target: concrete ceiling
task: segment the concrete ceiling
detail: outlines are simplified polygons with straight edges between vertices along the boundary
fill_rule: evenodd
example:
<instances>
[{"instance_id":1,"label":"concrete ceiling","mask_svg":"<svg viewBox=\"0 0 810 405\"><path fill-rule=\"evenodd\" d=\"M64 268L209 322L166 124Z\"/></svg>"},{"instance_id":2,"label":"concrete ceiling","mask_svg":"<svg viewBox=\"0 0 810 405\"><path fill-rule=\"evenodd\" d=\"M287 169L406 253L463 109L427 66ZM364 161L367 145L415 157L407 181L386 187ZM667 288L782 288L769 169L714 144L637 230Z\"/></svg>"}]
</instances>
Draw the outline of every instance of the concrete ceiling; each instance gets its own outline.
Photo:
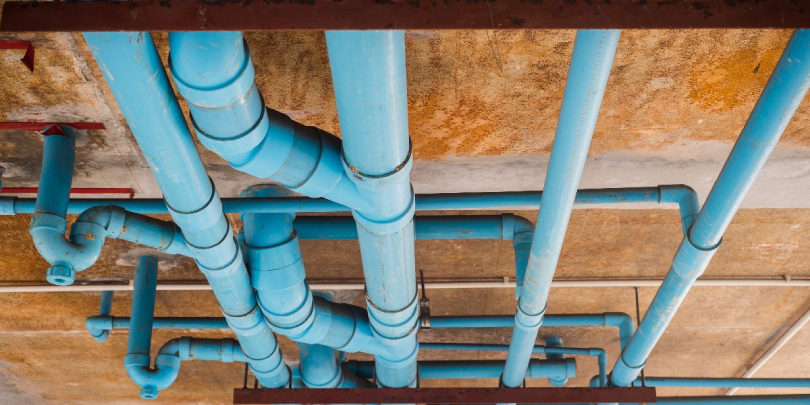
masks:
<instances>
[{"instance_id":1,"label":"concrete ceiling","mask_svg":"<svg viewBox=\"0 0 810 405\"><path fill-rule=\"evenodd\" d=\"M407 33L409 117L415 159L414 186L419 193L541 189L575 32L571 31L420 31ZM759 30L623 32L597 127L582 188L621 187L679 183L692 185L705 197L791 33ZM106 343L96 343L83 328L84 319L97 311L98 293L0 294L0 403L138 403L138 391L123 369L126 334L116 331ZM19 61L21 51L0 51L0 118L5 121L91 121L104 123L108 130L80 132L74 187L131 187L139 198L161 195L80 34L19 34L13 38L32 40L37 51L35 73L29 73ZM724 377L739 376L809 307L810 290L793 287L702 287L694 289L648 362L647 375ZM726 235L722 247L704 276L712 278L809 278L810 192L810 103L805 100L788 128L782 142ZM669 206L623 206L608 210L582 209L574 212L557 274L558 279L609 278L662 278L680 241L678 214ZM246 34L267 104L304 123L339 133L323 33L318 32ZM432 279L498 280L514 274L510 243L495 241L417 241L417 265ZM175 403L228 403L232 389L242 385L242 365L186 362L175 385L161 393L160 401ZM27 233L30 216L0 217L0 284L43 284L46 264L36 252ZM358 246L352 241L302 242L309 278L343 282L362 278ZM5 167L4 186L37 186L42 142L38 133L4 130L0 135L0 166ZM555 289L550 296L549 313L588 313L612 311L635 313L634 291L629 288ZM511 290L430 291L433 314L514 314L514 300ZM137 256L154 251L110 240L98 264L79 275L83 280L130 278ZM159 292L157 316L219 316L215 299L210 292ZM757 377L810 377L809 332L801 332ZM571 346L606 348L612 365L619 353L615 330L592 328L541 328L541 337L559 335ZM200 147L200 152L222 196L229 197L257 180L232 170L220 158ZM508 343L508 329L453 331L432 330L421 333L423 341ZM190 281L204 279L190 260L162 256L160 280ZM181 335L224 337L227 332L193 331L156 331L154 346ZM423 359L497 358L498 354L424 352ZM574 384L584 386L597 369L592 359L582 358ZM118 292L112 314L128 317L131 294ZM664 395L721 394L719 390L661 389ZM424 385L496 385L496 381L426 381ZM642 313L655 294L655 288L641 288ZM362 305L359 294L342 292L337 299ZM285 357L295 362L295 346L282 338ZM164 59L168 53L165 34L154 34ZM515 212L533 220L537 212Z\"/></svg>"}]
</instances>

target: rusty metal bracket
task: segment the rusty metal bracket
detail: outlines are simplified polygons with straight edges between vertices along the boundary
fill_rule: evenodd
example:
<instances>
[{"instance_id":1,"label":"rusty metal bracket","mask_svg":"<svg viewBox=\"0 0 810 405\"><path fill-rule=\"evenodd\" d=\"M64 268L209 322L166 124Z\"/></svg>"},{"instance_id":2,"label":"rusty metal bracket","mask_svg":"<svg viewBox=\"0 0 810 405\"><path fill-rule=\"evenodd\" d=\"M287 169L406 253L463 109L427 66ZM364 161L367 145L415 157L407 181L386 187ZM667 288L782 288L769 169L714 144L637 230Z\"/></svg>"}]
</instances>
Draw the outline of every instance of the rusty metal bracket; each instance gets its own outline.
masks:
<instances>
[{"instance_id":1,"label":"rusty metal bracket","mask_svg":"<svg viewBox=\"0 0 810 405\"><path fill-rule=\"evenodd\" d=\"M0 122L0 130L25 130L36 131L46 136L53 135L57 135L66 136L60 127L64 126L80 130L105 130L106 128L102 123L92 122Z\"/></svg>"},{"instance_id":2,"label":"rusty metal bracket","mask_svg":"<svg viewBox=\"0 0 810 405\"><path fill-rule=\"evenodd\" d=\"M114 195L118 194L123 195L128 195L130 199L134 198L135 193L132 188L71 188L70 191L71 194L104 195ZM0 190L0 194L37 194L39 189L35 187L29 188L15 188L7 187Z\"/></svg>"},{"instance_id":3,"label":"rusty metal bracket","mask_svg":"<svg viewBox=\"0 0 810 405\"><path fill-rule=\"evenodd\" d=\"M656 388L648 387L622 388L398 388L321 389L250 389L238 388L234 390L233 404L377 404L381 403L398 404L420 403L425 404L482 404L505 403L528 404L540 403L559 404L584 403L656 403Z\"/></svg>"},{"instance_id":4,"label":"rusty metal bracket","mask_svg":"<svg viewBox=\"0 0 810 405\"><path fill-rule=\"evenodd\" d=\"M14 32L117 31L186 31L227 30L242 31L277 30L458 29L644 29L709 28L810 28L807 2L794 0L614 0L594 1L548 0L541 1L507 0L474 1L464 0L425 1L401 0L355 0L263 1L241 0L218 1L198 0L132 0L128 1L42 1L30 2L8 1L4 3L0 31Z\"/></svg>"},{"instance_id":5,"label":"rusty metal bracket","mask_svg":"<svg viewBox=\"0 0 810 405\"><path fill-rule=\"evenodd\" d=\"M0 40L0 49L21 50L25 50L25 53L21 59L22 63L33 73L34 69L34 63L35 51L33 46L30 41L17 40Z\"/></svg>"}]
</instances>

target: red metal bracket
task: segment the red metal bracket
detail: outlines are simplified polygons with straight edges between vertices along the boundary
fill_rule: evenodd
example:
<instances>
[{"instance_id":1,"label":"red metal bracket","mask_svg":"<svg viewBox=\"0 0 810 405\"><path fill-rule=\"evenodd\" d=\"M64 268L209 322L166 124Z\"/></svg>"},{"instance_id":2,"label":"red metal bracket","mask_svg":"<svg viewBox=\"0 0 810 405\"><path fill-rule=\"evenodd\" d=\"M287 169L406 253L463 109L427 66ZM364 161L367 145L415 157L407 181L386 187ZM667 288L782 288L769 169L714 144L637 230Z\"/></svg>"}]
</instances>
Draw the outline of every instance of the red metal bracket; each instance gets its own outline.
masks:
<instances>
[{"instance_id":1,"label":"red metal bracket","mask_svg":"<svg viewBox=\"0 0 810 405\"><path fill-rule=\"evenodd\" d=\"M249 389L239 388L234 390L233 404L378 404L382 403L395 404L483 404L506 403L530 404L543 403L561 404L574 403L656 403L656 388L647 387L623 388L614 387L610 388L415 388L308 389Z\"/></svg>"},{"instance_id":2,"label":"red metal bracket","mask_svg":"<svg viewBox=\"0 0 810 405\"><path fill-rule=\"evenodd\" d=\"M30 41L1 40L0 41L0 49L25 50L25 54L21 59L22 63L32 72L34 71L34 59L35 53L34 48Z\"/></svg>"},{"instance_id":3,"label":"red metal bracket","mask_svg":"<svg viewBox=\"0 0 810 405\"><path fill-rule=\"evenodd\" d=\"M129 188L71 188L70 193L73 194L84 194L97 195L102 194L106 195L113 194L121 194L128 195L130 199L134 197L135 193L133 189ZM0 188L0 193L5 194L38 194L38 188Z\"/></svg>"},{"instance_id":4,"label":"red metal bracket","mask_svg":"<svg viewBox=\"0 0 810 405\"><path fill-rule=\"evenodd\" d=\"M39 132L46 136L53 135L58 135L65 136L66 134L62 131L61 126L64 126L80 130L103 130L107 128L102 123L92 122L0 122L0 130L29 130Z\"/></svg>"}]
</instances>

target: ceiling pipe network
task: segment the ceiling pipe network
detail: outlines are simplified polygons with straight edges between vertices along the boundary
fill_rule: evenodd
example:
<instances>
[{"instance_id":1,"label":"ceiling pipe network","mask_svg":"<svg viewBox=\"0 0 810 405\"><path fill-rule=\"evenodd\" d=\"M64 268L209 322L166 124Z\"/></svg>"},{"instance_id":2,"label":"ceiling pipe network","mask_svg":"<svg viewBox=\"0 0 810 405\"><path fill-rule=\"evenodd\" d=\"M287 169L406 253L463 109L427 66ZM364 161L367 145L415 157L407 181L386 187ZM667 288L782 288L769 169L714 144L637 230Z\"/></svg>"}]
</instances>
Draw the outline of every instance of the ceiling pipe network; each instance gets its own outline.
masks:
<instances>
[{"instance_id":1,"label":"ceiling pipe network","mask_svg":"<svg viewBox=\"0 0 810 405\"><path fill-rule=\"evenodd\" d=\"M545 195L541 204L523 284L522 292L518 300L515 323L510 342L510 348L501 382L505 387L520 387L523 383L522 371L528 362L546 311L547 299L576 195L576 191L580 180L620 35L619 30L579 30L576 37L559 118L544 186Z\"/></svg>"},{"instance_id":2,"label":"ceiling pipe network","mask_svg":"<svg viewBox=\"0 0 810 405\"><path fill-rule=\"evenodd\" d=\"M117 33L84 33L85 38L148 163L164 195L165 203L173 219L182 231L193 257L210 284L224 315L237 337L253 371L260 383L266 387L288 387L290 380L289 370L284 366L276 340L258 308L245 264L228 222L224 215L219 197L206 173L151 37L147 32Z\"/></svg>"},{"instance_id":3,"label":"ceiling pipe network","mask_svg":"<svg viewBox=\"0 0 810 405\"><path fill-rule=\"evenodd\" d=\"M352 213L356 221L366 287L366 300L372 332L389 350L388 354L375 356L377 385L390 388L417 387L417 353L418 308L416 284L413 217L415 209L415 196L410 183L412 152L408 131L407 90L405 75L405 49L404 31L330 31L325 34L343 143L343 168L360 193L368 202L369 209L354 209Z\"/></svg>"},{"instance_id":4,"label":"ceiling pipe network","mask_svg":"<svg viewBox=\"0 0 810 405\"><path fill-rule=\"evenodd\" d=\"M638 377L655 345L663 334L697 278L703 273L720 244L723 235L754 181L773 150L787 125L810 87L810 30L797 30L793 34L763 91L691 229L683 240L673 260L672 266L629 344L623 351L611 374L611 384L618 386L629 386Z\"/></svg>"}]
</instances>

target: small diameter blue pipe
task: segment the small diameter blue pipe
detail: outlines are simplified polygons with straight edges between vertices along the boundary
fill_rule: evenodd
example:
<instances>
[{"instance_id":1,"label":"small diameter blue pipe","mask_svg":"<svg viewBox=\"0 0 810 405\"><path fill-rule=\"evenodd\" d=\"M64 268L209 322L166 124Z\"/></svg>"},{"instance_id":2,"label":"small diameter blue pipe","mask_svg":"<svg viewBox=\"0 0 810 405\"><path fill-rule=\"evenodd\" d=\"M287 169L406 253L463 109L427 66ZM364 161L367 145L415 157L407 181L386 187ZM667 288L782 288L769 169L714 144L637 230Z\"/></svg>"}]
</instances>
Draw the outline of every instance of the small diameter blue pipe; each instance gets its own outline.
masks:
<instances>
[{"instance_id":1,"label":"small diameter blue pipe","mask_svg":"<svg viewBox=\"0 0 810 405\"><path fill-rule=\"evenodd\" d=\"M757 396L732 396L702 397L658 397L656 403L660 404L681 405L748 405L766 405L789 404L793 405L810 404L810 395L761 395Z\"/></svg>"},{"instance_id":2,"label":"small diameter blue pipe","mask_svg":"<svg viewBox=\"0 0 810 405\"><path fill-rule=\"evenodd\" d=\"M153 173L162 192L168 210L184 236L190 251L198 266L207 279L229 324L237 337L253 371L262 386L270 388L288 386L290 377L273 334L259 310L242 255L223 212L220 198L206 172L150 34L142 32L94 32L83 34Z\"/></svg>"},{"instance_id":3,"label":"small diameter blue pipe","mask_svg":"<svg viewBox=\"0 0 810 405\"><path fill-rule=\"evenodd\" d=\"M418 361L420 379L468 379L497 378L502 374L504 361L498 360L484 360L460 361L447 360L443 361ZM576 363L573 359L559 360L546 360L532 359L524 376L529 379L552 378L561 378L576 377ZM344 368L362 378L374 378L374 362L350 360L342 364Z\"/></svg>"},{"instance_id":4,"label":"small diameter blue pipe","mask_svg":"<svg viewBox=\"0 0 810 405\"><path fill-rule=\"evenodd\" d=\"M157 280L157 258L149 256L142 256L135 272L132 306L132 313L125 367L131 379L141 387L141 398L146 399L155 399L158 395L158 391L166 388L172 384L178 375L180 365L180 361L177 357L161 353L156 356L154 369L150 367L151 363L150 353L153 325Z\"/></svg>"},{"instance_id":5,"label":"small diameter blue pipe","mask_svg":"<svg viewBox=\"0 0 810 405\"><path fill-rule=\"evenodd\" d=\"M595 205L629 203L678 203L685 228L691 225L690 218L695 217L699 209L698 195L689 187L684 185L662 185L657 187L636 188L592 189L578 190L575 205ZM416 211L445 210L465 210L538 209L543 192L522 192L470 193L444 194L424 194L416 196ZM350 212L349 208L329 200L298 197L289 198L222 198L223 210L227 213L309 213ZM168 210L163 199L70 199L67 214L77 214L95 206L106 205L113 205L121 207L129 211L144 214L167 214ZM34 214L35 210L35 200L15 197L0 197L0 215Z\"/></svg>"},{"instance_id":6,"label":"small diameter blue pipe","mask_svg":"<svg viewBox=\"0 0 810 405\"><path fill-rule=\"evenodd\" d=\"M523 382L523 371L526 367L546 310L547 299L576 195L577 188L583 171L591 139L613 61L620 34L619 30L581 30L577 33L559 119L544 186L545 197L540 208L521 294L517 306L515 327L510 342L510 348L501 383L507 387L520 387Z\"/></svg>"},{"instance_id":7,"label":"small diameter blue pipe","mask_svg":"<svg viewBox=\"0 0 810 405\"><path fill-rule=\"evenodd\" d=\"M110 315L111 313L114 295L114 291L102 291L101 295L99 311L99 317L108 318L113 319ZM93 323L89 321L90 317L86 322L86 326L92 337L99 342L105 342L109 336L109 331L113 328L108 328L98 329L93 327Z\"/></svg>"},{"instance_id":8,"label":"small diameter blue pipe","mask_svg":"<svg viewBox=\"0 0 810 405\"><path fill-rule=\"evenodd\" d=\"M682 242L673 260L672 266L651 304L638 329L618 360L611 375L611 383L616 386L629 386L638 377L655 345L663 334L697 278L703 273L719 246L722 236L760 171L776 145L785 128L810 87L810 30L796 30L791 38L753 111L693 226Z\"/></svg>"},{"instance_id":9,"label":"small diameter blue pipe","mask_svg":"<svg viewBox=\"0 0 810 405\"><path fill-rule=\"evenodd\" d=\"M607 364L607 354L603 349L597 348L573 348L561 347L536 346L532 349L533 354L545 354L548 360L564 360L566 355L576 355L596 357L597 359L599 374L596 378L596 382L602 387L606 386L607 382L606 370ZM420 350L453 350L476 351L499 351L503 352L508 351L508 345L486 344L443 343L420 343ZM552 380L560 382L567 379L567 375L564 380L563 378Z\"/></svg>"},{"instance_id":10,"label":"small diameter blue pipe","mask_svg":"<svg viewBox=\"0 0 810 405\"><path fill-rule=\"evenodd\" d=\"M644 381L646 386L655 387L684 387L707 388L810 388L810 379L796 378L700 378L675 377L645 377ZM642 386L641 378L633 382L633 386L638 387Z\"/></svg>"},{"instance_id":11,"label":"small diameter blue pipe","mask_svg":"<svg viewBox=\"0 0 810 405\"><path fill-rule=\"evenodd\" d=\"M326 31L326 40L343 144L343 167L362 196L368 203L368 207L353 207L353 216L357 222L358 236L366 286L366 300L373 333L389 350L389 354L375 356L378 386L392 388L415 387L417 382L416 360L418 349L416 332L418 328L418 310L415 266L413 217L415 208L415 197L410 182L412 155L408 129L404 31Z\"/></svg>"}]
</instances>

